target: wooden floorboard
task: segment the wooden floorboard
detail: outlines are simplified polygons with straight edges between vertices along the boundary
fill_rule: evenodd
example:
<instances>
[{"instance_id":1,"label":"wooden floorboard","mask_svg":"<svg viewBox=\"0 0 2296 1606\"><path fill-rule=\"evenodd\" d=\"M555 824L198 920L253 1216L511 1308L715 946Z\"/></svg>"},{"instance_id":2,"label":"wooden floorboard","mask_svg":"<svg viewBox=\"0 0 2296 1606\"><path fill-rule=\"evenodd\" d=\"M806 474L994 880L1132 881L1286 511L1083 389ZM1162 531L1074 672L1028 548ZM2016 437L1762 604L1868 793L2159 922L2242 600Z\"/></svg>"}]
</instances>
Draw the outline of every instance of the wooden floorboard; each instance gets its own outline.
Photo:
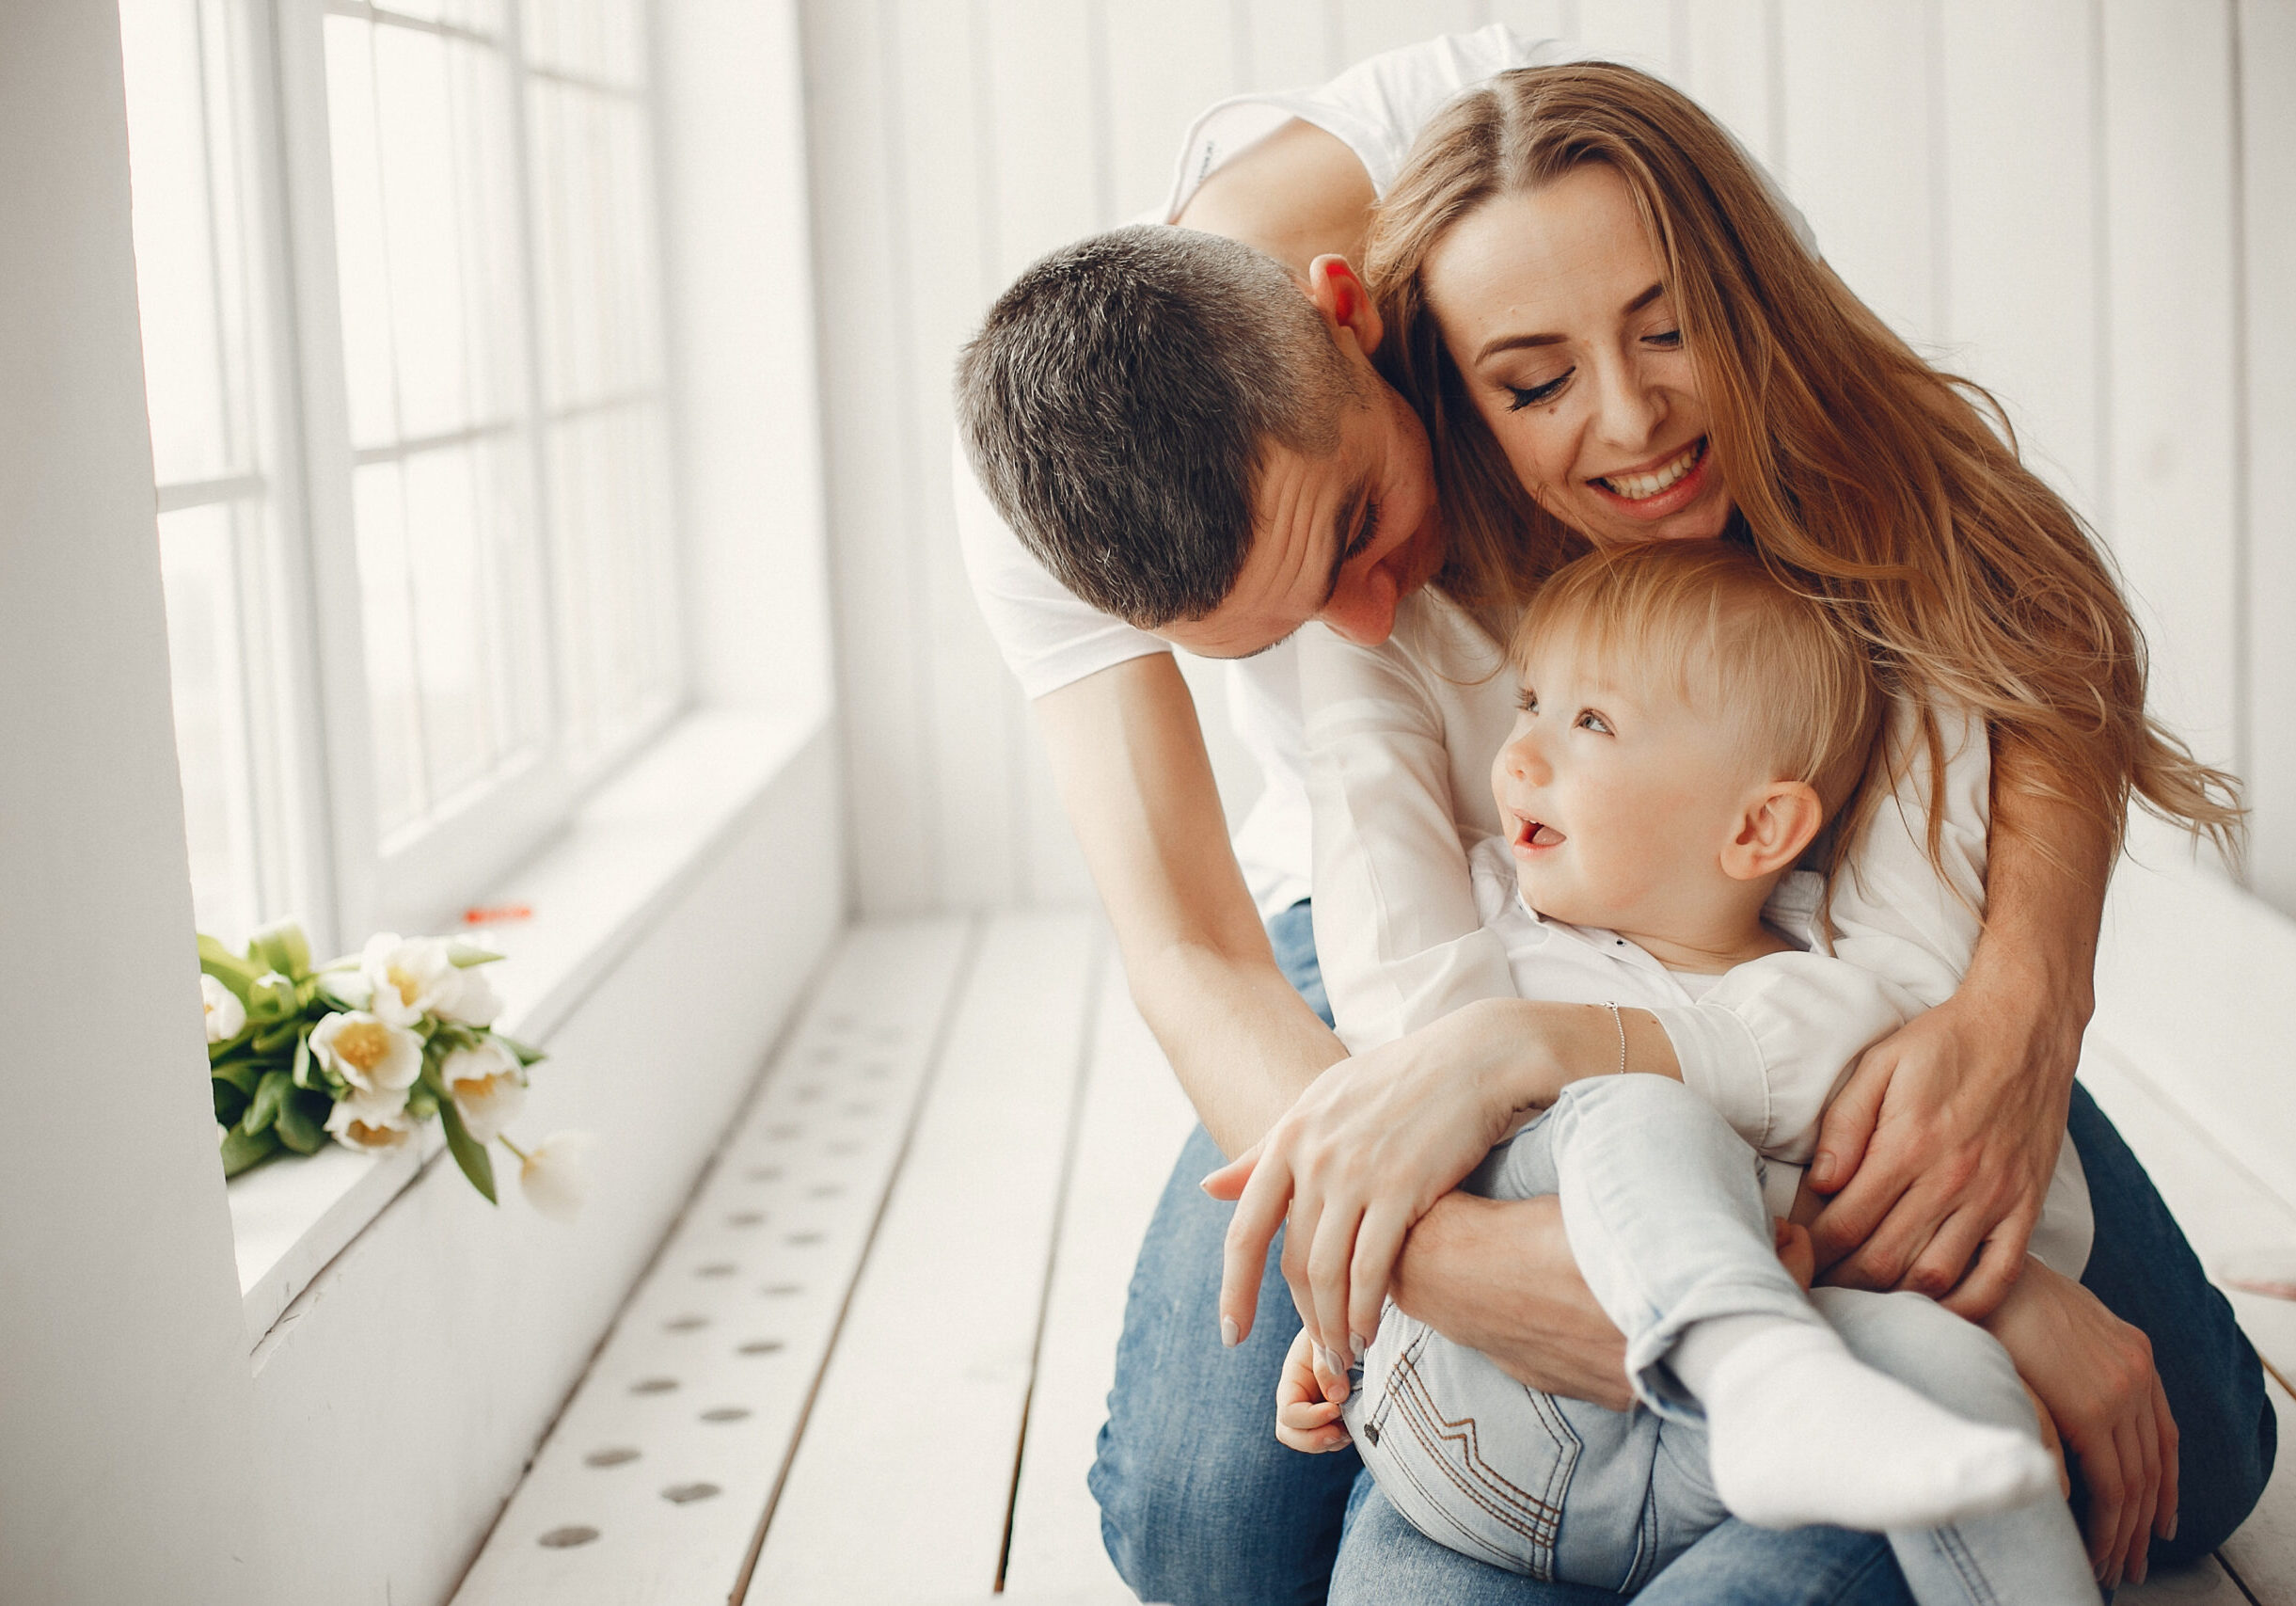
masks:
<instances>
[{"instance_id":1,"label":"wooden floorboard","mask_svg":"<svg viewBox=\"0 0 2296 1606\"><path fill-rule=\"evenodd\" d=\"M1071 1123L1103 942L1099 922L1083 914L1003 914L988 920L911 1140L766 1536L746 1597L748 1606L915 1600L993 1591L1005 1541Z\"/></svg>"},{"instance_id":2,"label":"wooden floorboard","mask_svg":"<svg viewBox=\"0 0 2296 1606\"><path fill-rule=\"evenodd\" d=\"M866 927L849 932L717 1162L622 1312L453 1599L460 1606L628 1606L722 1602L735 1583L797 1436L899 1153L967 948L970 921L943 919Z\"/></svg>"},{"instance_id":3,"label":"wooden floorboard","mask_svg":"<svg viewBox=\"0 0 2296 1606\"><path fill-rule=\"evenodd\" d=\"M1005 1587L1014 1600L1054 1598L1130 1599L1102 1546L1098 1511L1085 1484L1111 1383L1126 1294L1140 1243L1178 1152L1195 1123L1194 1114L1162 1052L1129 998L1120 966L1111 963L1102 977L1074 1160L1053 1271L1005 1571Z\"/></svg>"}]
</instances>

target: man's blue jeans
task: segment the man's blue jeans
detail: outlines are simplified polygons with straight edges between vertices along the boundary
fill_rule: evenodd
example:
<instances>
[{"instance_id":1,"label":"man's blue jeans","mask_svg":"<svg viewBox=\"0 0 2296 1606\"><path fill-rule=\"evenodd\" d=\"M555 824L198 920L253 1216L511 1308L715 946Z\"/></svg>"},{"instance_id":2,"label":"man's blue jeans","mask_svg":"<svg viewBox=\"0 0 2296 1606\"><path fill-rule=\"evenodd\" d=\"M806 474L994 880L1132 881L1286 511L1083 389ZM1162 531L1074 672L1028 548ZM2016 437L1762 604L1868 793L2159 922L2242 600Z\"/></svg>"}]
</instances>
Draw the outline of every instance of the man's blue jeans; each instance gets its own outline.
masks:
<instances>
[{"instance_id":1,"label":"man's blue jeans","mask_svg":"<svg viewBox=\"0 0 2296 1606\"><path fill-rule=\"evenodd\" d=\"M1273 1253L1261 1283L1259 1321L1235 1351L1219 1345L1216 1297L1228 1206L1209 1200L1196 1185L1223 1157L1200 1128L1184 1147L1144 1244L1132 1284L1109 1411L1090 1479L1111 1559L1142 1599L1181 1605L1439 1601L1463 1606L1586 1606L1618 1598L1604 1591L1544 1583L1487 1566L1424 1539L1380 1496L1351 1450L1315 1457L1288 1451L1272 1437L1274 1386L1298 1322ZM2276 1430L2257 1360L2140 1166L2083 1089L2076 1085L2068 1128L2087 1172L2098 1230L2085 1282L2115 1312L2147 1333L2180 1436L2178 1537L2152 1548L2154 1566L2173 1566L2214 1549L2253 1509L2272 1467ZM1823 1528L1778 1534L1730 1520L1697 1543L1637 1598L1655 1606L1910 1606L1902 1578L1881 1536ZM1269 923L1284 973L1327 1020L1306 901Z\"/></svg>"}]
</instances>

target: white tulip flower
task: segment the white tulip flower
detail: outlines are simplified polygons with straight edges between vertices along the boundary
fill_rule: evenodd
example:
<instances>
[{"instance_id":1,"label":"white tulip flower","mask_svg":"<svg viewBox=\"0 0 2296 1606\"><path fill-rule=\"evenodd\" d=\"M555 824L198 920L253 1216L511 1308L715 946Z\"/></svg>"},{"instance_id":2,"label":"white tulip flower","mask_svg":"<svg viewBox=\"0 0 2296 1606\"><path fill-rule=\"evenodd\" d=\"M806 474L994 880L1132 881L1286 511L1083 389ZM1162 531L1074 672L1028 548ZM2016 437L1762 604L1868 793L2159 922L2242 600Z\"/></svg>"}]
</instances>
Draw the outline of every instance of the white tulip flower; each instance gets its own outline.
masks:
<instances>
[{"instance_id":1,"label":"white tulip flower","mask_svg":"<svg viewBox=\"0 0 2296 1606\"><path fill-rule=\"evenodd\" d=\"M451 968L449 977L432 1009L440 1019L472 1026L490 1026L503 1009L503 1002L481 968Z\"/></svg>"},{"instance_id":2,"label":"white tulip flower","mask_svg":"<svg viewBox=\"0 0 2296 1606\"><path fill-rule=\"evenodd\" d=\"M457 1049L447 1055L439 1066L440 1074L471 1137L482 1145L494 1141L520 1113L526 1098L524 1070L515 1055L495 1039L485 1038L475 1046Z\"/></svg>"},{"instance_id":3,"label":"white tulip flower","mask_svg":"<svg viewBox=\"0 0 2296 1606\"><path fill-rule=\"evenodd\" d=\"M334 1012L323 1018L309 1035L309 1049L319 1061L370 1098L395 1093L403 1105L405 1091L420 1078L423 1042L415 1033L365 1011Z\"/></svg>"},{"instance_id":4,"label":"white tulip flower","mask_svg":"<svg viewBox=\"0 0 2296 1606\"><path fill-rule=\"evenodd\" d=\"M199 977L205 1019L206 1040L211 1044L228 1041L239 1035L245 1026L245 1010L240 999L213 976L203 973Z\"/></svg>"},{"instance_id":5,"label":"white tulip flower","mask_svg":"<svg viewBox=\"0 0 2296 1606\"><path fill-rule=\"evenodd\" d=\"M403 939L395 933L386 932L372 935L362 951L360 970L372 990L368 1008L375 1016L395 1026L414 1026L425 1012L435 1010L458 983L459 974L451 962L445 943L433 939Z\"/></svg>"},{"instance_id":6,"label":"white tulip flower","mask_svg":"<svg viewBox=\"0 0 2296 1606\"><path fill-rule=\"evenodd\" d=\"M593 1135L582 1132L561 1132L550 1135L521 1157L519 1183L529 1203L540 1213L564 1222L574 1220L586 1200L590 1184L584 1157L596 1141Z\"/></svg>"},{"instance_id":7,"label":"white tulip flower","mask_svg":"<svg viewBox=\"0 0 2296 1606\"><path fill-rule=\"evenodd\" d=\"M337 1102L326 1122L326 1129L342 1146L360 1153L384 1153L406 1147L416 1139L418 1124L405 1107L404 1090L398 1093L395 1106L388 1103L388 1094L381 1102L354 1097Z\"/></svg>"}]
</instances>

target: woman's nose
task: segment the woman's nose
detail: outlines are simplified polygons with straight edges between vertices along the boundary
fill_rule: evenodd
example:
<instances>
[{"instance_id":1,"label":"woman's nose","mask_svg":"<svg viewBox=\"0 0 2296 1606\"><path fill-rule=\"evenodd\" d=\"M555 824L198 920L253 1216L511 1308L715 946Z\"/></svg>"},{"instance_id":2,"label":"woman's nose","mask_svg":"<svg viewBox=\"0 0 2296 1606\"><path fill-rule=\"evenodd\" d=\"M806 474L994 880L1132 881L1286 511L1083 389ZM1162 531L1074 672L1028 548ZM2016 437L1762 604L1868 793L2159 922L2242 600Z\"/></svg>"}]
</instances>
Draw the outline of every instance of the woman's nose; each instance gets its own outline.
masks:
<instances>
[{"instance_id":1,"label":"woman's nose","mask_svg":"<svg viewBox=\"0 0 2296 1606\"><path fill-rule=\"evenodd\" d=\"M1625 359L1603 363L1597 376L1597 430L1607 443L1624 451L1638 451L1651 442L1665 413L1658 389L1648 382L1634 362Z\"/></svg>"}]
</instances>

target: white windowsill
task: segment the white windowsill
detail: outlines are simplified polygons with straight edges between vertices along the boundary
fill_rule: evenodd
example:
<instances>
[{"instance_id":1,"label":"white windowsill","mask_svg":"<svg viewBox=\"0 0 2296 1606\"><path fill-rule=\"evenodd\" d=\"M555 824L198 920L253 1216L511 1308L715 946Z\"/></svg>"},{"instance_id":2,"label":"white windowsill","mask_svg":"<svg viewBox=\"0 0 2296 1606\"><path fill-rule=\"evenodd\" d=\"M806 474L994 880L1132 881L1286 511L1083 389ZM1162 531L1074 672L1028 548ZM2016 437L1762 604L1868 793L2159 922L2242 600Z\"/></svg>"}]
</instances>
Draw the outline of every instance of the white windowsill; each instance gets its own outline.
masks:
<instances>
[{"instance_id":1,"label":"white windowsill","mask_svg":"<svg viewBox=\"0 0 2296 1606\"><path fill-rule=\"evenodd\" d=\"M483 928L479 934L508 956L491 977L509 1005L499 1024L512 1036L541 1046L596 982L641 939L822 724L827 708L813 706L767 713L699 710L674 723L652 748L579 809L566 831L483 901L491 906L524 904L534 913L525 921ZM333 1146L309 1158L282 1157L227 1184L248 1344L259 1345L292 1302L443 1150L435 1123L415 1151L377 1159Z\"/></svg>"}]
</instances>

